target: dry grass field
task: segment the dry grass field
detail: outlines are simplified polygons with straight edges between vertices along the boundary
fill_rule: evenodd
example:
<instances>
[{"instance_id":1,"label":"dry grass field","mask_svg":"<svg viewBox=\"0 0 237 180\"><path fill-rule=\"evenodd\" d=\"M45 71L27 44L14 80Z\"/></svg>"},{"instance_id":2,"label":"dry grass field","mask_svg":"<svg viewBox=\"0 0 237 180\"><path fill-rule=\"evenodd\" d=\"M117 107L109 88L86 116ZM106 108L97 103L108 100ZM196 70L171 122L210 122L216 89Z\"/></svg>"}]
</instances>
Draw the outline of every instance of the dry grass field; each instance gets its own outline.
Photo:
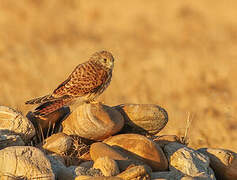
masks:
<instances>
[{"instance_id":1,"label":"dry grass field","mask_svg":"<svg viewBox=\"0 0 237 180\"><path fill-rule=\"evenodd\" d=\"M184 135L188 113L191 113L192 122L189 133L190 145L195 148L202 147L213 147L226 148L237 152L237 36L237 1L233 0L222 1L208 0L200 0L196 1L184 0L175 1L159 0L144 1L140 0L122 0L116 1L102 0L98 1L94 0L87 1L77 0L53 0L49 1L43 0L26 1L6 0L0 1L0 104L15 108L25 113L32 108L23 104L26 100L49 93L72 72L75 66L87 60L90 55L96 51L104 49L111 51L114 55L116 62L111 84L99 99L109 105L115 105L125 103L155 103L165 108L169 115L169 122L161 134L169 134Z\"/></svg>"}]
</instances>

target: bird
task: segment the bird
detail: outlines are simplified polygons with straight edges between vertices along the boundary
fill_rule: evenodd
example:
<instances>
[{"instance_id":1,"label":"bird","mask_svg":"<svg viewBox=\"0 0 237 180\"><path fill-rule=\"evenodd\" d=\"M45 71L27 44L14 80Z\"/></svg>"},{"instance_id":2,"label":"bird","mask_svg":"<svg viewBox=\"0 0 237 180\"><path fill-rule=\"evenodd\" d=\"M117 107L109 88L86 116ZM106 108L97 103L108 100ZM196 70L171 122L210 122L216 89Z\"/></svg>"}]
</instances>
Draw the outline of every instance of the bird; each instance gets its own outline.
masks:
<instances>
[{"instance_id":1,"label":"bird","mask_svg":"<svg viewBox=\"0 0 237 180\"><path fill-rule=\"evenodd\" d=\"M112 54L108 51L103 50L92 54L88 61L78 65L69 76L66 80L61 83L52 93L47 95L29 100L24 103L26 104L33 105L38 104L38 105L33 112L34 116L44 120L46 119L45 117L50 114L65 106L70 106L74 104L93 103L97 103L95 100L98 96L104 92L104 91L109 85L111 81L113 68L114 68L114 58Z\"/></svg>"}]
</instances>

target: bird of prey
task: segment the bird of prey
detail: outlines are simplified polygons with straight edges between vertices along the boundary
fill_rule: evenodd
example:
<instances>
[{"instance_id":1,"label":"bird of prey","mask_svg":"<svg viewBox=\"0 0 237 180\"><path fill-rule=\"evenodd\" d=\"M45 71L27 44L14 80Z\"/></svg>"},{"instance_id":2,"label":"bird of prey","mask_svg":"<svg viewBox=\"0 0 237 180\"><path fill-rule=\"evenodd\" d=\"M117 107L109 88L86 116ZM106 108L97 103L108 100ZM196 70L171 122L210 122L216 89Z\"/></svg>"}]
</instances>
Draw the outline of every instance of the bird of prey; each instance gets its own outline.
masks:
<instances>
[{"instance_id":1,"label":"bird of prey","mask_svg":"<svg viewBox=\"0 0 237 180\"><path fill-rule=\"evenodd\" d=\"M61 83L52 93L45 96L36 98L25 102L27 104L38 104L38 106L33 113L36 117L40 117L42 120L46 116L64 106L69 106L74 104L88 103L92 102L109 86L112 76L112 72L114 65L114 60L113 56L110 52L106 51L101 51L95 53L90 57L88 61L78 65L64 82Z\"/></svg>"}]
</instances>

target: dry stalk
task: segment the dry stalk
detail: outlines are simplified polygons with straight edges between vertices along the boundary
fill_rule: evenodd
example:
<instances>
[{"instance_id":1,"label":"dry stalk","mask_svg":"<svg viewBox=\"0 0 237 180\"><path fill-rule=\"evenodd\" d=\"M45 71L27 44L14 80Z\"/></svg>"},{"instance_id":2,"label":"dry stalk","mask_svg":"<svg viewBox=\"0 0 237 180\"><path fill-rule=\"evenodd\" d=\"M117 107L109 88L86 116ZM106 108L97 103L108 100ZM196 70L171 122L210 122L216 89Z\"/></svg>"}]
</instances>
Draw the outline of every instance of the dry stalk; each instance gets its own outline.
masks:
<instances>
[{"instance_id":1,"label":"dry stalk","mask_svg":"<svg viewBox=\"0 0 237 180\"><path fill-rule=\"evenodd\" d=\"M193 118L193 117L189 111L188 114L187 118L185 131L184 136L181 136L180 138L180 142L185 145L188 145L190 140L190 138L188 136L190 128Z\"/></svg>"}]
</instances>

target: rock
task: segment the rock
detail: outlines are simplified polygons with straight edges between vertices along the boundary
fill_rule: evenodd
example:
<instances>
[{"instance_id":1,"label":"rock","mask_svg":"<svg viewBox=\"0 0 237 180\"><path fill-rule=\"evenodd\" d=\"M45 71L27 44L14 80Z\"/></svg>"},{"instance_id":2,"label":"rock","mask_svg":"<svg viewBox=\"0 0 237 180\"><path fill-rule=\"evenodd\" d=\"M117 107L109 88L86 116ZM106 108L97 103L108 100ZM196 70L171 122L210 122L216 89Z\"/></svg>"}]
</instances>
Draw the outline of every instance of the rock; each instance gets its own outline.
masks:
<instances>
[{"instance_id":1,"label":"rock","mask_svg":"<svg viewBox=\"0 0 237 180\"><path fill-rule=\"evenodd\" d=\"M185 176L180 179L182 180L198 180L194 177L189 176Z\"/></svg>"},{"instance_id":2,"label":"rock","mask_svg":"<svg viewBox=\"0 0 237 180\"><path fill-rule=\"evenodd\" d=\"M52 154L48 154L47 157L52 157L58 161L65 166L66 162L65 161L64 156L59 155L59 154L54 153Z\"/></svg>"},{"instance_id":3,"label":"rock","mask_svg":"<svg viewBox=\"0 0 237 180\"><path fill-rule=\"evenodd\" d=\"M229 150L221 149L207 148L204 148L197 150L209 157L210 161L210 165L214 171L217 178L217 179L228 180L237 179L237 153L233 152Z\"/></svg>"},{"instance_id":4,"label":"rock","mask_svg":"<svg viewBox=\"0 0 237 180\"><path fill-rule=\"evenodd\" d=\"M101 103L95 104L84 103L84 104L77 107L63 122L63 132L69 135L77 135L84 138L92 140L102 140L120 131L122 128L124 124L124 120L121 114L116 110L108 106L100 104Z\"/></svg>"},{"instance_id":5,"label":"rock","mask_svg":"<svg viewBox=\"0 0 237 180\"><path fill-rule=\"evenodd\" d=\"M33 124L19 112L18 112L15 110L5 106L0 106L0 135L19 135L21 138L25 143L30 141L30 140L35 134L35 130Z\"/></svg>"},{"instance_id":6,"label":"rock","mask_svg":"<svg viewBox=\"0 0 237 180\"><path fill-rule=\"evenodd\" d=\"M115 177L99 177L85 176L78 176L74 179L77 180L123 180L121 178Z\"/></svg>"},{"instance_id":7,"label":"rock","mask_svg":"<svg viewBox=\"0 0 237 180\"><path fill-rule=\"evenodd\" d=\"M10 175L4 175L2 176L0 175L1 180L21 180L21 177L17 177Z\"/></svg>"},{"instance_id":8,"label":"rock","mask_svg":"<svg viewBox=\"0 0 237 180\"><path fill-rule=\"evenodd\" d=\"M201 173L199 176L193 176L195 177L189 176L185 176L180 179L181 180L209 180L209 178L204 175L204 177Z\"/></svg>"},{"instance_id":9,"label":"rock","mask_svg":"<svg viewBox=\"0 0 237 180\"><path fill-rule=\"evenodd\" d=\"M92 160L96 161L98 158L102 157L107 156L115 160L126 160L129 158L127 157L117 150L112 148L112 147L102 142L95 142L97 143L93 143L90 148L90 155L92 159Z\"/></svg>"},{"instance_id":10,"label":"rock","mask_svg":"<svg viewBox=\"0 0 237 180\"><path fill-rule=\"evenodd\" d=\"M158 144L160 144L158 145L162 148L169 143L173 142L177 142L180 143L180 141L179 137L178 137L175 135L161 135L163 136L158 136L153 139L154 142Z\"/></svg>"},{"instance_id":11,"label":"rock","mask_svg":"<svg viewBox=\"0 0 237 180\"><path fill-rule=\"evenodd\" d=\"M25 144L21 137L22 136L16 135L0 135L0 150L6 147L13 146L24 146Z\"/></svg>"},{"instance_id":12,"label":"rock","mask_svg":"<svg viewBox=\"0 0 237 180\"><path fill-rule=\"evenodd\" d=\"M151 179L154 180L163 179L167 180L165 179L169 180L176 179L174 180L178 179L177 180L181 178L183 175L179 174L181 173L177 173L174 171L164 171L162 172L152 172L151 175Z\"/></svg>"},{"instance_id":13,"label":"rock","mask_svg":"<svg viewBox=\"0 0 237 180\"><path fill-rule=\"evenodd\" d=\"M150 172L147 172L146 168L143 166L135 166L133 167L128 169L117 175L117 177L121 178L125 180L134 179L144 179L142 180L148 179L146 180L150 179Z\"/></svg>"},{"instance_id":14,"label":"rock","mask_svg":"<svg viewBox=\"0 0 237 180\"><path fill-rule=\"evenodd\" d=\"M154 180L162 180L160 179L169 180L209 180L209 177L208 177L204 175L200 174L197 176L192 176L194 177L186 175L185 175L182 173L175 171L166 171L162 172L152 172L151 175L151 179Z\"/></svg>"},{"instance_id":15,"label":"rock","mask_svg":"<svg viewBox=\"0 0 237 180\"><path fill-rule=\"evenodd\" d=\"M55 175L55 179L60 180L70 179L74 179L75 177L75 175L73 175L72 171L66 168L63 163L54 156L48 155L47 157L50 161L53 171L54 175Z\"/></svg>"},{"instance_id":16,"label":"rock","mask_svg":"<svg viewBox=\"0 0 237 180\"><path fill-rule=\"evenodd\" d=\"M54 134L46 139L45 139L44 143L45 142L42 147L46 150L52 152L59 154L66 154L69 150L71 148L73 141L71 137L63 133L56 133L58 134Z\"/></svg>"},{"instance_id":17,"label":"rock","mask_svg":"<svg viewBox=\"0 0 237 180\"><path fill-rule=\"evenodd\" d=\"M82 176L78 176L74 179L77 180L87 180L91 178L93 178L93 176L89 176L81 175Z\"/></svg>"},{"instance_id":18,"label":"rock","mask_svg":"<svg viewBox=\"0 0 237 180\"><path fill-rule=\"evenodd\" d=\"M171 171L175 171L178 173L182 173L185 175L191 176L193 177L197 176L202 175L202 177L209 178L210 180L214 180L215 178L213 170L209 167L209 158L201 153L183 145L175 142L174 143L170 143L165 146L164 150L166 154L169 159L169 168Z\"/></svg>"},{"instance_id":19,"label":"rock","mask_svg":"<svg viewBox=\"0 0 237 180\"><path fill-rule=\"evenodd\" d=\"M119 170L119 168L115 160L112 159L106 156L105 157L101 157L97 159L94 163L93 168L98 169L100 169L104 176L114 176L120 173Z\"/></svg>"},{"instance_id":20,"label":"rock","mask_svg":"<svg viewBox=\"0 0 237 180\"><path fill-rule=\"evenodd\" d=\"M92 178L88 179L90 180L123 180L121 178L117 177L94 177Z\"/></svg>"},{"instance_id":21,"label":"rock","mask_svg":"<svg viewBox=\"0 0 237 180\"><path fill-rule=\"evenodd\" d=\"M89 169L93 167L94 162L92 161L87 161L80 163L80 165L78 166L83 167Z\"/></svg>"},{"instance_id":22,"label":"rock","mask_svg":"<svg viewBox=\"0 0 237 180\"><path fill-rule=\"evenodd\" d=\"M93 160L95 161L99 158L104 157L106 156L111 158L112 159L116 160L116 161L118 164L120 170L123 171L127 169L129 167L139 165L144 165L144 162L140 161L136 158L134 156L130 155L125 152L123 152L118 149L101 142L97 142L92 144L90 149L90 153Z\"/></svg>"},{"instance_id":23,"label":"rock","mask_svg":"<svg viewBox=\"0 0 237 180\"><path fill-rule=\"evenodd\" d=\"M42 179L53 180L55 177L52 170L50 162L44 154L44 153L37 148L29 146L11 146L13 147L8 147L4 149L0 150L0 171L2 176L11 174L10 175L27 179Z\"/></svg>"},{"instance_id":24,"label":"rock","mask_svg":"<svg viewBox=\"0 0 237 180\"><path fill-rule=\"evenodd\" d=\"M142 165L144 164L132 156L128 155L128 154L117 149L102 142L95 142L97 143L93 143L90 148L90 153L92 160L96 161L98 158L107 156L111 158L112 159L116 160L116 161L118 164L120 170L123 171L127 169L127 168L131 166Z\"/></svg>"},{"instance_id":25,"label":"rock","mask_svg":"<svg viewBox=\"0 0 237 180\"><path fill-rule=\"evenodd\" d=\"M148 169L146 170L152 171L150 167L146 164L143 162L133 158L126 160L116 160L117 163L119 167L120 171L121 172L126 170L132 167L142 165L146 167Z\"/></svg>"},{"instance_id":26,"label":"rock","mask_svg":"<svg viewBox=\"0 0 237 180\"><path fill-rule=\"evenodd\" d=\"M92 176L94 177L103 176L102 172L98 169L91 168L89 169L84 167L76 166L71 166L67 168L72 172L74 176L82 176L80 175L87 176Z\"/></svg>"},{"instance_id":27,"label":"rock","mask_svg":"<svg viewBox=\"0 0 237 180\"><path fill-rule=\"evenodd\" d=\"M164 128L168 121L168 115L166 111L162 108L157 105L151 104L124 104L113 107L116 109L123 115L125 122L125 127L122 132L128 133L132 133L147 134L153 135L159 132Z\"/></svg>"},{"instance_id":28,"label":"rock","mask_svg":"<svg viewBox=\"0 0 237 180\"><path fill-rule=\"evenodd\" d=\"M157 144L145 137L141 135L135 134L122 134L114 136L113 136L103 141L108 145L113 146L120 147L121 150L124 150L129 154L141 160L152 168L153 170L158 171L164 171L168 169L168 162L161 148Z\"/></svg>"}]
</instances>

